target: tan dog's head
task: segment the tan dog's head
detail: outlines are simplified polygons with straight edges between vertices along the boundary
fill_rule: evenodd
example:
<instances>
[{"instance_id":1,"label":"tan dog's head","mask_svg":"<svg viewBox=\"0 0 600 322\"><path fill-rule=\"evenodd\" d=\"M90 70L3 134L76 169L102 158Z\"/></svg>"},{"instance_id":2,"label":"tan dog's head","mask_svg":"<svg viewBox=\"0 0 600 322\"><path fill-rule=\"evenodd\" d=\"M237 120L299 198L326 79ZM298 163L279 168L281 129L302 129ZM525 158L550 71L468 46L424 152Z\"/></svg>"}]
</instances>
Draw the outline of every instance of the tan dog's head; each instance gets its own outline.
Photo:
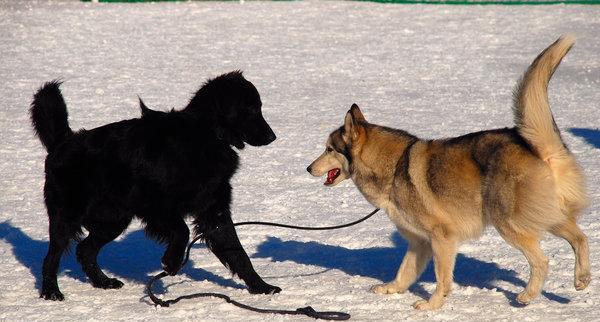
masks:
<instances>
[{"instance_id":1,"label":"tan dog's head","mask_svg":"<svg viewBox=\"0 0 600 322\"><path fill-rule=\"evenodd\" d=\"M365 132L364 126L366 121L359 107L355 103L346 114L344 121L344 125L331 133L326 143L326 149L320 156L307 167L307 171L312 175L318 177L328 174L324 184L328 186L334 186L351 176L352 172L352 153L363 140Z\"/></svg>"}]
</instances>

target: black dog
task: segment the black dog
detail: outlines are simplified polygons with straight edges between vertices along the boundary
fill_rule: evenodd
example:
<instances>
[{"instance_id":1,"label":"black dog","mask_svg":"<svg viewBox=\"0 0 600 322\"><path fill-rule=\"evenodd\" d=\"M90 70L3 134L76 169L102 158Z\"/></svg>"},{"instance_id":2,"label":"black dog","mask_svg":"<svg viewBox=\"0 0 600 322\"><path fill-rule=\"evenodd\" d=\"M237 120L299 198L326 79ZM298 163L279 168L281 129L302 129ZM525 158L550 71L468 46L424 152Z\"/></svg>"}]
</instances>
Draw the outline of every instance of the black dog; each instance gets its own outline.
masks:
<instances>
[{"instance_id":1,"label":"black dog","mask_svg":"<svg viewBox=\"0 0 600 322\"><path fill-rule=\"evenodd\" d=\"M43 283L40 297L52 300L64 300L56 281L60 257L71 240L80 240L84 226L90 234L78 244L76 251L77 258L93 286L106 289L120 288L124 283L114 278L109 278L100 270L96 259L100 249L121 234L135 215L142 220L147 234L167 246L162 260L163 268L173 276L180 269L190 232L183 218L192 215L195 234L203 234L207 245L223 264L245 281L251 293L277 293L282 289L265 283L255 271L236 234L230 214L231 190L230 179L238 167L238 156L231 146L242 149L246 143L255 146L267 145L276 139L275 134L262 116L260 96L253 84L245 79L240 72L232 72L209 80L195 95L183 110L164 113L148 109L141 101L142 117L108 124L91 130L72 131L68 124L66 106L57 81L47 83L35 94L31 109L32 123L41 141L48 151L45 166L46 180L44 188L44 196L49 218L49 248L43 264Z\"/></svg>"}]
</instances>

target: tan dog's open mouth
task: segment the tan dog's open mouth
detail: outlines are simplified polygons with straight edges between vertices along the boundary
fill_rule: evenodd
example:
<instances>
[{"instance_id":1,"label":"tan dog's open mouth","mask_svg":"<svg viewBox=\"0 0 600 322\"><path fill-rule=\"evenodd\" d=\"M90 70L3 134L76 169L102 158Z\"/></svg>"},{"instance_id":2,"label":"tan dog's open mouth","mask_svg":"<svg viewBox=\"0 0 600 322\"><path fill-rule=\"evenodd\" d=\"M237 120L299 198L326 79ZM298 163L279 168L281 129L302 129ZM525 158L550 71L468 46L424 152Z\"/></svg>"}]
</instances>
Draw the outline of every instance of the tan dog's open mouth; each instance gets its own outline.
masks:
<instances>
[{"instance_id":1,"label":"tan dog's open mouth","mask_svg":"<svg viewBox=\"0 0 600 322\"><path fill-rule=\"evenodd\" d=\"M337 177L340 175L341 171L339 168L336 168L329 170L327 174L327 178L325 182L324 181L324 185L332 185Z\"/></svg>"}]
</instances>

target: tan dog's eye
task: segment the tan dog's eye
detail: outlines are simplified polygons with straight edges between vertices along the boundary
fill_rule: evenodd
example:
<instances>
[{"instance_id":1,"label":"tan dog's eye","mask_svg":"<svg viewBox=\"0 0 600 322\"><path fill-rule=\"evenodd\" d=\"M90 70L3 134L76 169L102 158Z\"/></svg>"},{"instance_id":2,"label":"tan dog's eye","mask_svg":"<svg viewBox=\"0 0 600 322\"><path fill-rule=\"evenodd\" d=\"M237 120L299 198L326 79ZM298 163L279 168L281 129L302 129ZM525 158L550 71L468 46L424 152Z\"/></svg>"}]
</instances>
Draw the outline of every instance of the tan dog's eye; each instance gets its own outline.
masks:
<instances>
[{"instance_id":1,"label":"tan dog's eye","mask_svg":"<svg viewBox=\"0 0 600 322\"><path fill-rule=\"evenodd\" d=\"M332 152L333 150L331 147L327 147L326 150L326 152Z\"/></svg>"}]
</instances>

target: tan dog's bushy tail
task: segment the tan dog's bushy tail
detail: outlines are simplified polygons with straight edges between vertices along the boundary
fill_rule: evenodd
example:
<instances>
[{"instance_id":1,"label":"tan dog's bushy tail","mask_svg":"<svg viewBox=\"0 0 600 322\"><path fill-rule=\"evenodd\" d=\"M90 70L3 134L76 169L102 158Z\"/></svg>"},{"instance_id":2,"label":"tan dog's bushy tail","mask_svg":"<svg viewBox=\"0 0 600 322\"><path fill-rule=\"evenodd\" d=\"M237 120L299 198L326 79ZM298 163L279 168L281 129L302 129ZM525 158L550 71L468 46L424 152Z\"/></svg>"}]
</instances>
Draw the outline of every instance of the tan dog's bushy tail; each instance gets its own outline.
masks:
<instances>
[{"instance_id":1,"label":"tan dog's bushy tail","mask_svg":"<svg viewBox=\"0 0 600 322\"><path fill-rule=\"evenodd\" d=\"M545 160L561 152L565 149L564 145L550 109L547 90L548 84L554 72L563 58L571 48L575 41L573 35L567 35L560 38L538 55L526 72L517 86L514 96L514 118L519 132L534 148L539 157Z\"/></svg>"},{"instance_id":2,"label":"tan dog's bushy tail","mask_svg":"<svg viewBox=\"0 0 600 322\"><path fill-rule=\"evenodd\" d=\"M575 41L575 36L567 34L561 37L542 52L538 56L527 70L515 90L513 107L514 117L518 132L532 147L537 155L549 165L554 175L562 212L572 217L577 217L579 213L587 204L587 200L583 175L574 157L563 142L560 132L554 120L549 104L547 87L553 74L563 58L572 47Z\"/></svg>"}]
</instances>

